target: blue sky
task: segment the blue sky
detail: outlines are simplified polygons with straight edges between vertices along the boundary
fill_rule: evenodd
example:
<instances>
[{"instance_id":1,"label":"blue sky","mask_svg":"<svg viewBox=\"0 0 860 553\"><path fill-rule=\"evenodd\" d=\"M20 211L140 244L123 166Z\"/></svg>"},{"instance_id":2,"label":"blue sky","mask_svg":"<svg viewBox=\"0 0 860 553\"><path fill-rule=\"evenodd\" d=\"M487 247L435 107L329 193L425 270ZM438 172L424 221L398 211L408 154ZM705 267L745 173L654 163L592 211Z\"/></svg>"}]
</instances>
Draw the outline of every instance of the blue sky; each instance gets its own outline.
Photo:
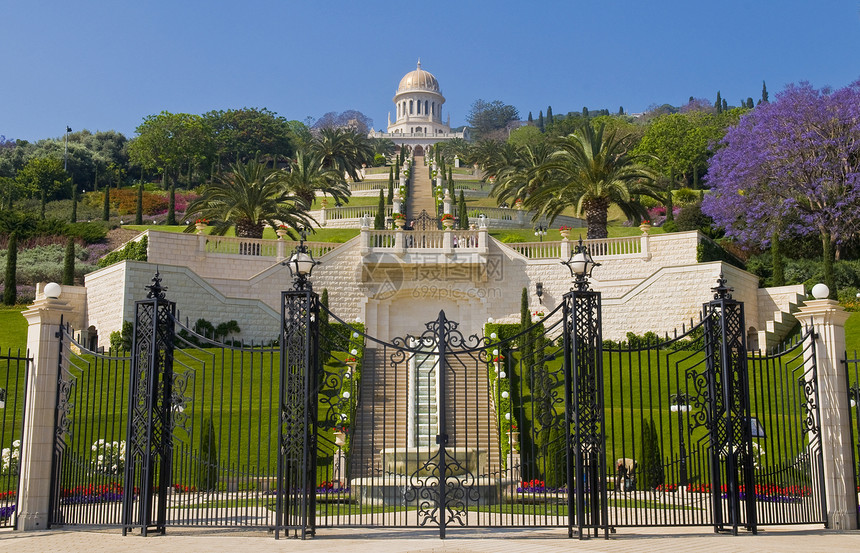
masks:
<instances>
[{"instance_id":1,"label":"blue sky","mask_svg":"<svg viewBox=\"0 0 860 553\"><path fill-rule=\"evenodd\" d=\"M265 107L290 119L316 118L329 111L356 109L373 118L375 128L384 127L397 84L420 56L423 67L438 77L453 126L463 124L474 99L500 100L518 107L522 118L552 105L554 113L623 106L627 112L645 111L651 104L684 104L690 95L714 100L718 89L731 105L749 96L759 99L763 79L772 95L788 83L807 80L818 86L841 87L860 78L860 0L757 0L711 2L661 1L471 2L438 0L430 3L362 1L299 2L284 0L207 1L0 1L0 34L4 47L0 62L0 133L8 138L35 139L60 136L64 129L117 130L131 136L144 116L162 111L201 113L214 109Z\"/></svg>"}]
</instances>

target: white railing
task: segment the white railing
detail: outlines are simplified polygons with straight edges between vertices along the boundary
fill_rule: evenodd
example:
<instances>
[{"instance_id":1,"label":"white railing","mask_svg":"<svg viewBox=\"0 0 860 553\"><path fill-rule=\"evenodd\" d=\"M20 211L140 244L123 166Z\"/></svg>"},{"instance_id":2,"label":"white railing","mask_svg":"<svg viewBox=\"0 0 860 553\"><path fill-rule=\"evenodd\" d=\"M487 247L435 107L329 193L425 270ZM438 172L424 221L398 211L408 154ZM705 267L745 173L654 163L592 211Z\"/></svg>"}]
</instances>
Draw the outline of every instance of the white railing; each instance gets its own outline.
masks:
<instances>
[{"instance_id":1,"label":"white railing","mask_svg":"<svg viewBox=\"0 0 860 553\"><path fill-rule=\"evenodd\" d=\"M291 254L299 242L294 241L229 237L206 235L205 250L206 254L247 255L266 257L285 257ZM341 244L322 242L307 242L303 243L309 249L313 257L319 258L339 246Z\"/></svg>"},{"instance_id":2,"label":"white railing","mask_svg":"<svg viewBox=\"0 0 860 553\"><path fill-rule=\"evenodd\" d=\"M588 246L590 254L594 257L599 257L625 255L634 255L642 253L642 236L599 239L589 239L584 241L584 244Z\"/></svg>"},{"instance_id":3,"label":"white railing","mask_svg":"<svg viewBox=\"0 0 860 553\"><path fill-rule=\"evenodd\" d=\"M534 259L560 258L562 249L560 241L546 241L544 242L534 242L512 243L506 244L523 256Z\"/></svg>"},{"instance_id":4,"label":"white railing","mask_svg":"<svg viewBox=\"0 0 860 553\"><path fill-rule=\"evenodd\" d=\"M449 231L441 230L420 231L378 230L363 230L362 234L367 236L366 244L371 250L378 249L392 249L401 247L405 250L441 250L449 248L468 249L477 249L481 247L480 232L486 233L486 229L473 230L453 230ZM398 233L402 233L401 243L398 243Z\"/></svg>"},{"instance_id":5,"label":"white railing","mask_svg":"<svg viewBox=\"0 0 860 553\"><path fill-rule=\"evenodd\" d=\"M207 253L248 255L270 257L278 257L278 248L276 240L271 240L218 236L209 235L206 239L206 243L205 250Z\"/></svg>"},{"instance_id":6,"label":"white railing","mask_svg":"<svg viewBox=\"0 0 860 553\"><path fill-rule=\"evenodd\" d=\"M380 190L387 189L387 180L383 181L381 180L375 180L372 182L368 182L367 180L359 182L353 182L349 184L350 191L354 192L359 191Z\"/></svg>"},{"instance_id":7,"label":"white railing","mask_svg":"<svg viewBox=\"0 0 860 553\"><path fill-rule=\"evenodd\" d=\"M352 206L330 207L326 208L326 220L357 219L366 215L371 217L375 216L379 206L372 206ZM393 214L393 206L386 204L386 216L389 217ZM318 221L322 220L320 212L312 212L311 215Z\"/></svg>"},{"instance_id":8,"label":"white railing","mask_svg":"<svg viewBox=\"0 0 860 553\"><path fill-rule=\"evenodd\" d=\"M648 256L647 237L641 236L628 237L584 240L582 244L587 245L592 256L596 258L619 256ZM575 245L575 241L569 240L566 248L563 241L553 241L514 243L504 244L520 254L531 259L556 259L563 258L568 255Z\"/></svg>"}]
</instances>

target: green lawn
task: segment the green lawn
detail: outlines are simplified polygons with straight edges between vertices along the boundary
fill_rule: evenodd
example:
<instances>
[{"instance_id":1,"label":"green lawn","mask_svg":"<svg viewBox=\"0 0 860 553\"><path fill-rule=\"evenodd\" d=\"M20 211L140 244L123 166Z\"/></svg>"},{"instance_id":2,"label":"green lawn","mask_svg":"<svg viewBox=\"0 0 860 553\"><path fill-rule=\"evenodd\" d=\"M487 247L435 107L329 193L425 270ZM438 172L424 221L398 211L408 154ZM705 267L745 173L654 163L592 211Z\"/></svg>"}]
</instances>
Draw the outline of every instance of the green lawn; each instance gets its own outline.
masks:
<instances>
[{"instance_id":1,"label":"green lawn","mask_svg":"<svg viewBox=\"0 0 860 553\"><path fill-rule=\"evenodd\" d=\"M17 350L20 348L23 353L26 349L27 335L27 323L21 313L25 307L0 307L0 351L6 352L8 349Z\"/></svg>"}]
</instances>

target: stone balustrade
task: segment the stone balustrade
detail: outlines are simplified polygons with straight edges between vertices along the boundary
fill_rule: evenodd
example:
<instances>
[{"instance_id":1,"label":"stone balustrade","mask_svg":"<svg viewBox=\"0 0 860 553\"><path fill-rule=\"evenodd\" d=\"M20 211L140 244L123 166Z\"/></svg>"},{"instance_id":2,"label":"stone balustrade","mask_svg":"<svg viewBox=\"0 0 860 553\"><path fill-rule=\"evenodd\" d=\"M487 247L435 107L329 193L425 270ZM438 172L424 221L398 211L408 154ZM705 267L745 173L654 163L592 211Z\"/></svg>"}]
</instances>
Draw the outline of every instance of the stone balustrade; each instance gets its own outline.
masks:
<instances>
[{"instance_id":1,"label":"stone balustrade","mask_svg":"<svg viewBox=\"0 0 860 553\"><path fill-rule=\"evenodd\" d=\"M592 256L597 260L607 257L618 258L639 258L646 259L650 258L649 251L650 235L640 236L584 240L582 244L587 245ZM549 259L553 258L568 259L574 242L564 239L559 241L528 242L504 244L529 259Z\"/></svg>"}]
</instances>

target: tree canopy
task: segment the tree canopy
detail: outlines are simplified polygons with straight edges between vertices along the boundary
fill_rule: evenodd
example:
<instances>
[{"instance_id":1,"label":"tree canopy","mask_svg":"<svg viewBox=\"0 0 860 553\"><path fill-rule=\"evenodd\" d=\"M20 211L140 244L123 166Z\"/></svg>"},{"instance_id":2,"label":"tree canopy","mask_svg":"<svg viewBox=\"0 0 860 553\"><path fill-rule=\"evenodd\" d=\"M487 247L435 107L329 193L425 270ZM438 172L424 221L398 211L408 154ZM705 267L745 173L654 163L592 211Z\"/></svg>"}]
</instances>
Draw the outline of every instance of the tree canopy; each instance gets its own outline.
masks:
<instances>
[{"instance_id":1,"label":"tree canopy","mask_svg":"<svg viewBox=\"0 0 860 553\"><path fill-rule=\"evenodd\" d=\"M467 120L477 138L487 138L502 139L507 138L506 130L509 123L519 120L519 113L515 107L504 103L500 100L488 101L478 99L472 105ZM500 131L506 131L501 136Z\"/></svg>"},{"instance_id":2,"label":"tree canopy","mask_svg":"<svg viewBox=\"0 0 860 553\"><path fill-rule=\"evenodd\" d=\"M790 85L771 102L763 102L729 129L711 163L707 181L713 191L704 199L703 210L725 229L728 235L746 242L765 243L774 230L795 235L819 234L822 244L825 278L833 294L836 290L832 269L835 247L852 237L860 228L860 80L840 90L816 89L807 83Z\"/></svg>"}]
</instances>

